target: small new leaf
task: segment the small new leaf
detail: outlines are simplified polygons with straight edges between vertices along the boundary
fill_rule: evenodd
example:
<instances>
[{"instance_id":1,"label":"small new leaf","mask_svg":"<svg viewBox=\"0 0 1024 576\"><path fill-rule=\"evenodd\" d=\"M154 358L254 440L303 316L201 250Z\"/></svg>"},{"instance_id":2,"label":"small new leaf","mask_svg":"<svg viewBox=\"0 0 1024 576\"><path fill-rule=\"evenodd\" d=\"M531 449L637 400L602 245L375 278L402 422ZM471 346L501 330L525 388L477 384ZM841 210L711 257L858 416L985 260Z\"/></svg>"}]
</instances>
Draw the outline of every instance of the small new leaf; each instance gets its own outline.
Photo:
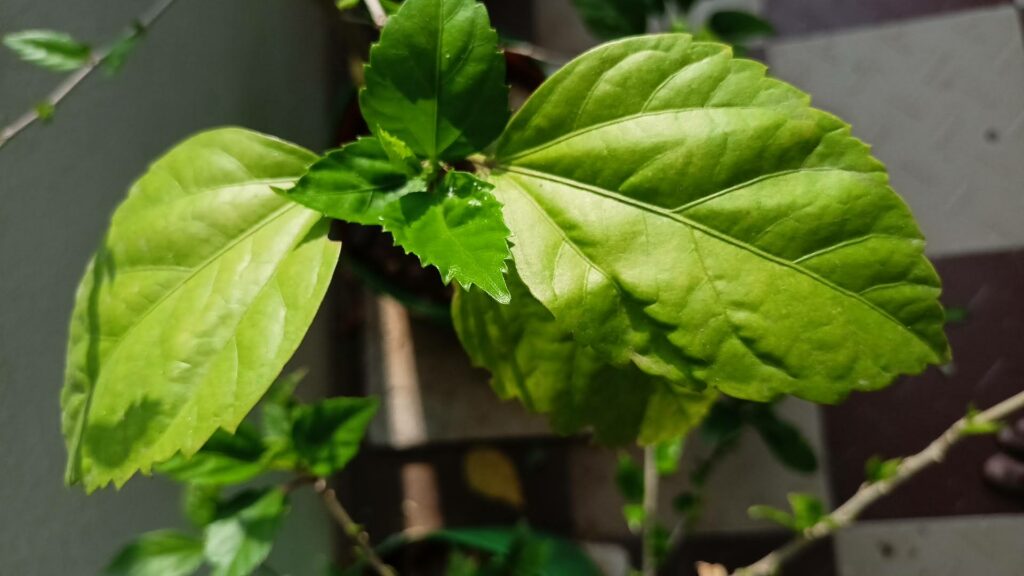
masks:
<instances>
[{"instance_id":1,"label":"small new leaf","mask_svg":"<svg viewBox=\"0 0 1024 576\"><path fill-rule=\"evenodd\" d=\"M748 508L748 515L751 519L772 522L793 531L797 531L795 519L792 514L771 506L763 505L755 505Z\"/></svg>"},{"instance_id":2,"label":"small new leaf","mask_svg":"<svg viewBox=\"0 0 1024 576\"><path fill-rule=\"evenodd\" d=\"M375 398L354 398L336 397L312 404L295 406L292 413L293 422L292 431L294 448L299 458L301 466L317 476L326 477L344 468L357 453L368 426L378 409L379 401Z\"/></svg>"},{"instance_id":3,"label":"small new leaf","mask_svg":"<svg viewBox=\"0 0 1024 576\"><path fill-rule=\"evenodd\" d=\"M87 45L76 40L66 33L50 30L28 30L20 32L8 34L3 37L3 43L23 60L49 70L57 72L65 72L78 69L88 64L91 57L91 48Z\"/></svg>"},{"instance_id":4,"label":"small new leaf","mask_svg":"<svg viewBox=\"0 0 1024 576\"><path fill-rule=\"evenodd\" d=\"M190 535L168 530L163 530L144 534L121 550L104 572L102 576L190 576L198 570L204 561L203 544L199 538Z\"/></svg>"},{"instance_id":5,"label":"small new leaf","mask_svg":"<svg viewBox=\"0 0 1024 576\"><path fill-rule=\"evenodd\" d=\"M819 498L811 494L795 493L789 493L788 498L792 510L796 531L803 531L817 524L826 518L826 513L825 506Z\"/></svg>"},{"instance_id":6,"label":"small new leaf","mask_svg":"<svg viewBox=\"0 0 1024 576\"><path fill-rule=\"evenodd\" d=\"M145 34L146 30L140 23L136 22L123 36L116 41L104 58L102 64L107 73L111 75L115 74L121 70L129 56L133 53L139 42Z\"/></svg>"},{"instance_id":7,"label":"small new leaf","mask_svg":"<svg viewBox=\"0 0 1024 576\"><path fill-rule=\"evenodd\" d=\"M685 437L681 436L655 444L654 452L658 474L662 476L668 476L674 474L679 470L680 462L683 452Z\"/></svg>"},{"instance_id":8,"label":"small new leaf","mask_svg":"<svg viewBox=\"0 0 1024 576\"><path fill-rule=\"evenodd\" d=\"M870 483L874 483L888 480L896 476L899 470L899 467L902 462L901 458L883 459L878 456L873 456L865 463L865 474L866 480Z\"/></svg>"},{"instance_id":9,"label":"small new leaf","mask_svg":"<svg viewBox=\"0 0 1024 576\"><path fill-rule=\"evenodd\" d=\"M336 6L339 11L344 11L349 10L355 8L361 4L362 0L336 0Z\"/></svg>"},{"instance_id":10,"label":"small new leaf","mask_svg":"<svg viewBox=\"0 0 1024 576\"><path fill-rule=\"evenodd\" d=\"M56 109L52 103L48 102L41 102L35 106L35 111L40 120L44 122L49 122L53 119Z\"/></svg>"},{"instance_id":11,"label":"small new leaf","mask_svg":"<svg viewBox=\"0 0 1024 576\"><path fill-rule=\"evenodd\" d=\"M203 551L208 562L212 567L211 576L248 576L265 561L272 548L274 540L287 509L285 493L277 488L269 488L248 505L235 512L208 525L205 530L205 540Z\"/></svg>"},{"instance_id":12,"label":"small new leaf","mask_svg":"<svg viewBox=\"0 0 1024 576\"><path fill-rule=\"evenodd\" d=\"M508 242L509 232L504 223L501 206L490 192L492 186L465 172L450 172L430 190L425 180L411 172L401 142L386 134L387 146L375 138L364 138L326 155L287 194L289 198L337 219L365 225L379 225L392 234L397 245L418 256L424 266L436 266L446 284L456 279L463 287L478 286L500 302L509 302L510 296L504 277L510 253Z\"/></svg>"},{"instance_id":13,"label":"small new leaf","mask_svg":"<svg viewBox=\"0 0 1024 576\"><path fill-rule=\"evenodd\" d=\"M972 406L968 410L965 423L960 430L961 436L979 436L992 435L997 433L1005 426L1002 422L982 420L978 418L981 412Z\"/></svg>"},{"instance_id":14,"label":"small new leaf","mask_svg":"<svg viewBox=\"0 0 1024 576\"><path fill-rule=\"evenodd\" d=\"M498 48L498 35L490 26L486 8L474 0L407 0L389 20L382 32L380 42L371 49L369 63L365 70L366 86L359 96L362 114L375 135L386 131L405 142L421 157L431 160L460 160L487 147L500 133L508 118L508 88L505 82L505 62Z\"/></svg>"}]
</instances>

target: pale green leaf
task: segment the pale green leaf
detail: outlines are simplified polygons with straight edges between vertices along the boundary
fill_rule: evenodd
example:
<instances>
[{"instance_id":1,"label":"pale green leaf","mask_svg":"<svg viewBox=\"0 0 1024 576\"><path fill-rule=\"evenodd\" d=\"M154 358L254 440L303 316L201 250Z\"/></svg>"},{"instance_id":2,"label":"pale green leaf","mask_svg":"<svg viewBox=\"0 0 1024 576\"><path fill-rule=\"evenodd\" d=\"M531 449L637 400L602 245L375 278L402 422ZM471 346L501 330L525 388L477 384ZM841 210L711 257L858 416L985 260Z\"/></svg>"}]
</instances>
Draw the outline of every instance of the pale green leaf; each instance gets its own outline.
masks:
<instances>
[{"instance_id":1,"label":"pale green leaf","mask_svg":"<svg viewBox=\"0 0 1024 576\"><path fill-rule=\"evenodd\" d=\"M360 104L364 118L376 135L386 131L405 142L420 156L433 160L459 160L488 146L500 133L508 117L508 89L505 83L505 63L498 49L498 35L490 26L486 8L474 0L408 0L389 20L382 32L380 42L371 49L369 63L365 70L366 88L360 93Z\"/></svg>"},{"instance_id":2,"label":"pale green leaf","mask_svg":"<svg viewBox=\"0 0 1024 576\"><path fill-rule=\"evenodd\" d=\"M777 508L765 505L755 505L748 508L748 515L751 519L765 521L774 523L793 531L797 531L796 522L791 514Z\"/></svg>"},{"instance_id":3,"label":"pale green leaf","mask_svg":"<svg viewBox=\"0 0 1024 576\"><path fill-rule=\"evenodd\" d=\"M865 464L865 476L867 481L872 483L886 481L892 479L898 474L900 465L902 464L902 458L884 459L878 456L872 456Z\"/></svg>"},{"instance_id":4,"label":"pale green leaf","mask_svg":"<svg viewBox=\"0 0 1024 576\"><path fill-rule=\"evenodd\" d=\"M301 176L315 157L299 147L249 131L230 128L203 133L185 141L155 163L130 191L128 198L116 211L105 239L79 287L71 325L65 385L62 393L63 425L69 456L67 482L83 481L89 491L113 481L120 486L139 469L145 472L179 452L188 457L195 453L217 429L234 430L270 386L303 337L323 297L338 258L340 246L327 240L328 223L319 214L284 199L271 188L287 186Z\"/></svg>"},{"instance_id":5,"label":"pale green leaf","mask_svg":"<svg viewBox=\"0 0 1024 576\"><path fill-rule=\"evenodd\" d=\"M452 171L429 190L423 178L412 174L404 163L392 161L378 140L364 138L328 154L311 169L288 194L290 198L333 218L366 225L379 225L392 234L397 244L418 256L424 266L436 266L446 284L456 279L462 287L479 286L497 300L507 303L509 296L503 275L510 255L507 239L509 232L503 221L501 207L490 192L492 186L467 173Z\"/></svg>"},{"instance_id":6,"label":"pale green leaf","mask_svg":"<svg viewBox=\"0 0 1024 576\"><path fill-rule=\"evenodd\" d=\"M376 398L354 398L339 397L323 400L313 404L296 406L292 411L293 424L292 431L294 448L299 457L301 466L317 476L326 477L344 468L357 453L368 426L378 410L379 402Z\"/></svg>"},{"instance_id":7,"label":"pale green leaf","mask_svg":"<svg viewBox=\"0 0 1024 576\"><path fill-rule=\"evenodd\" d=\"M66 33L50 30L28 30L4 35L3 44L13 51L23 60L49 70L59 72L65 72L75 70L88 64L91 57L91 48L87 45L76 40Z\"/></svg>"},{"instance_id":8,"label":"pale green leaf","mask_svg":"<svg viewBox=\"0 0 1024 576\"><path fill-rule=\"evenodd\" d=\"M549 79L519 111L498 143L492 181L513 235L513 255L520 275L530 291L579 342L616 365L630 364L682 386L710 386L741 399L767 400L786 393L821 402L836 402L852 390L873 390L889 384L897 375L917 373L950 357L938 298L940 281L923 253L924 241L905 203L890 189L885 169L841 120L810 107L808 97L791 86L765 77L763 64L732 58L727 46L695 41L682 33L628 39L599 47L575 60Z\"/></svg>"},{"instance_id":9,"label":"pale green leaf","mask_svg":"<svg viewBox=\"0 0 1024 576\"><path fill-rule=\"evenodd\" d=\"M106 576L188 576L194 574L202 565L204 558L202 541L193 536L169 530L163 530L144 534L124 548L115 558L102 574Z\"/></svg>"},{"instance_id":10,"label":"pale green leaf","mask_svg":"<svg viewBox=\"0 0 1024 576\"><path fill-rule=\"evenodd\" d=\"M212 568L210 576L248 576L265 561L271 550L282 520L287 511L287 504L284 492L277 488L270 488L251 503L230 515L208 525L205 530L204 554Z\"/></svg>"},{"instance_id":11,"label":"pale green leaf","mask_svg":"<svg viewBox=\"0 0 1024 576\"><path fill-rule=\"evenodd\" d=\"M664 476L669 476L677 473L679 469L683 452L685 441L685 436L679 436L656 444L654 447L654 456L656 460L656 467L659 475Z\"/></svg>"},{"instance_id":12,"label":"pale green leaf","mask_svg":"<svg viewBox=\"0 0 1024 576\"><path fill-rule=\"evenodd\" d=\"M339 11L344 11L349 10L355 8L361 4L363 0L336 0L336 6Z\"/></svg>"},{"instance_id":13,"label":"pale green leaf","mask_svg":"<svg viewBox=\"0 0 1024 576\"><path fill-rule=\"evenodd\" d=\"M645 443L658 442L681 436L700 423L715 396L713 392L697 392L648 375L633 366L614 367L600 354L576 341L570 331L560 326L548 310L530 294L513 269L507 277L511 298L510 304L501 305L477 290L457 292L453 307L453 317L460 340L475 364L489 369L493 376L491 385L502 398L518 398L530 410L549 414L555 431L566 434L591 426L599 441L615 444L640 439Z\"/></svg>"}]
</instances>

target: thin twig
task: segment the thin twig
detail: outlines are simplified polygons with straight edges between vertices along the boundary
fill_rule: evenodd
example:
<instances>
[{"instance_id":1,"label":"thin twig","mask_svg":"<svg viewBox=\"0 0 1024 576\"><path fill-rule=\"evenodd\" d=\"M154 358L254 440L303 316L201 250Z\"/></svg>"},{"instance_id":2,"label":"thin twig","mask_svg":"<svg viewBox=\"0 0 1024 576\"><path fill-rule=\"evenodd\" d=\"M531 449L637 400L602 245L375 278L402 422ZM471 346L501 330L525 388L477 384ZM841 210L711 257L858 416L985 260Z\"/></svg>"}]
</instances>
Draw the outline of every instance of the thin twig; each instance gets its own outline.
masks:
<instances>
[{"instance_id":1,"label":"thin twig","mask_svg":"<svg viewBox=\"0 0 1024 576\"><path fill-rule=\"evenodd\" d=\"M732 576L771 576L777 574L781 567L812 543L829 536L853 523L864 510L927 467L943 461L951 448L965 436L964 431L969 425L996 423L1024 408L1024 392L1020 392L983 412L962 418L949 427L945 432L920 452L902 460L895 474L891 478L863 485L853 496L822 521L808 529L799 537L777 550L772 552L754 564L734 572Z\"/></svg>"},{"instance_id":2,"label":"thin twig","mask_svg":"<svg viewBox=\"0 0 1024 576\"><path fill-rule=\"evenodd\" d=\"M320 495L328 511L348 537L352 539L361 552L367 562L379 576L397 576L397 572L391 567L384 563L374 549L366 531L353 520L341 503L335 491L329 487L327 481L321 478L316 480L314 488Z\"/></svg>"},{"instance_id":3,"label":"thin twig","mask_svg":"<svg viewBox=\"0 0 1024 576\"><path fill-rule=\"evenodd\" d=\"M65 78L42 102L49 106L44 107L55 107L61 102L103 63L110 54L113 44L95 53L89 60L86 65ZM38 106L18 117L0 132L0 148L41 118ZM156 23L177 0L159 0L148 11L138 18L136 27L140 30L146 30Z\"/></svg>"},{"instance_id":4,"label":"thin twig","mask_svg":"<svg viewBox=\"0 0 1024 576\"><path fill-rule=\"evenodd\" d=\"M378 28L382 28L386 25L388 18L387 14L379 0L363 0L375 24Z\"/></svg>"},{"instance_id":5,"label":"thin twig","mask_svg":"<svg viewBox=\"0 0 1024 576\"><path fill-rule=\"evenodd\" d=\"M657 519L659 483L660 479L654 446L646 446L644 450L644 466L643 470L644 486L643 502L644 520L642 528L642 576L657 576L659 560L657 556L654 544L654 534L657 528Z\"/></svg>"}]
</instances>

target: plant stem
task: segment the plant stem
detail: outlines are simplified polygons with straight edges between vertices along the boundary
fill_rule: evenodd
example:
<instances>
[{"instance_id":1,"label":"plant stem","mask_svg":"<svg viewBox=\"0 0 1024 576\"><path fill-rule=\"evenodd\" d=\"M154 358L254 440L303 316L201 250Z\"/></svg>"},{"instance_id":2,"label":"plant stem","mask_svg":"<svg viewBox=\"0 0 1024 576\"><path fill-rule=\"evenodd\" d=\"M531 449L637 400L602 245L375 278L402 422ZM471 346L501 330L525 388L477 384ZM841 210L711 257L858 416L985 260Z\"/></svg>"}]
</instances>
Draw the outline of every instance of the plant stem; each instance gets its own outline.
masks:
<instances>
[{"instance_id":1,"label":"plant stem","mask_svg":"<svg viewBox=\"0 0 1024 576\"><path fill-rule=\"evenodd\" d=\"M366 561L379 576L397 576L397 572L391 567L384 563L374 549L370 542L369 536L365 530L353 520L338 498L336 492L330 487L325 479L321 478L316 480L314 488L321 497L328 511L349 538L356 544Z\"/></svg>"},{"instance_id":2,"label":"plant stem","mask_svg":"<svg viewBox=\"0 0 1024 576\"><path fill-rule=\"evenodd\" d=\"M643 504L644 512L644 520L642 530L642 576L656 576L658 572L658 560L654 545L654 534L657 527L658 494L659 490L659 475L654 446L646 446L644 450L644 466L643 470L644 486Z\"/></svg>"},{"instance_id":3,"label":"plant stem","mask_svg":"<svg viewBox=\"0 0 1024 576\"><path fill-rule=\"evenodd\" d=\"M829 536L853 523L866 508L888 494L924 469L943 460L954 445L965 436L963 432L969 424L996 423L1024 408L1024 391L1017 394L974 416L966 416L958 420L923 450L902 460L895 475L888 479L872 483L866 483L848 500L822 521L808 529L798 538L769 554L754 564L734 572L732 576L771 576L777 574L781 567L812 543Z\"/></svg>"},{"instance_id":4,"label":"plant stem","mask_svg":"<svg viewBox=\"0 0 1024 576\"><path fill-rule=\"evenodd\" d=\"M375 24L379 28L383 28L387 22L388 18L387 14L379 0L363 0Z\"/></svg>"}]
</instances>

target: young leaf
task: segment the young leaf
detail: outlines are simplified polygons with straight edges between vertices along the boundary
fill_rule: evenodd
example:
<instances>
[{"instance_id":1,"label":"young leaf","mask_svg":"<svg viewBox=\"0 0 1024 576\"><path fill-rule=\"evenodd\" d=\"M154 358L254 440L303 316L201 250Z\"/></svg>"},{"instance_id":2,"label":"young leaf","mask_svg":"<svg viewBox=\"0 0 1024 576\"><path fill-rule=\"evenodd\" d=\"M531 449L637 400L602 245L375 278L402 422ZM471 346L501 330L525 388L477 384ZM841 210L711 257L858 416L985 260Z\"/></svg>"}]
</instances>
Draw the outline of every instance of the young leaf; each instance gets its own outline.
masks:
<instances>
[{"instance_id":1,"label":"young leaf","mask_svg":"<svg viewBox=\"0 0 1024 576\"><path fill-rule=\"evenodd\" d=\"M635 0L574 0L572 1L587 27L595 36L607 40L628 36L643 34L646 30L649 7L646 2Z\"/></svg>"},{"instance_id":2,"label":"young leaf","mask_svg":"<svg viewBox=\"0 0 1024 576\"><path fill-rule=\"evenodd\" d=\"M428 193L426 181L410 172L408 165L393 161L378 140L364 138L330 153L310 170L287 195L294 200L334 218L365 225L379 225L392 234L397 244L418 256L424 266L434 265L439 271L445 284L455 280L465 288L476 284L499 302L509 302L509 293L503 276L510 253L507 240L509 233L503 221L501 207L490 192L491 185L463 172L451 171Z\"/></svg>"},{"instance_id":3,"label":"young leaf","mask_svg":"<svg viewBox=\"0 0 1024 576\"><path fill-rule=\"evenodd\" d=\"M127 32L112 46L103 60L103 65L109 75L115 74L121 70L128 58L135 49L142 38L145 34L146 30L140 23L136 22L128 32Z\"/></svg>"},{"instance_id":4,"label":"young leaf","mask_svg":"<svg viewBox=\"0 0 1024 576\"><path fill-rule=\"evenodd\" d=\"M210 576L248 576L265 561L270 552L282 520L287 511L286 498L284 492L276 488L269 488L252 503L230 515L208 525L205 530L204 554L212 568Z\"/></svg>"},{"instance_id":5,"label":"young leaf","mask_svg":"<svg viewBox=\"0 0 1024 576\"><path fill-rule=\"evenodd\" d=\"M865 463L865 474L867 482L874 483L888 480L896 476L903 459L897 458L883 460L880 456L873 456Z\"/></svg>"},{"instance_id":6,"label":"young leaf","mask_svg":"<svg viewBox=\"0 0 1024 576\"><path fill-rule=\"evenodd\" d=\"M508 118L508 89L505 83L505 62L498 49L498 35L490 26L486 8L474 0L407 0L383 29L379 43L371 49L369 63L365 70L366 85L360 96L360 104L364 118L376 135L386 131L405 142L420 156L432 160L459 160L488 146L500 133Z\"/></svg>"},{"instance_id":7,"label":"young leaf","mask_svg":"<svg viewBox=\"0 0 1024 576\"><path fill-rule=\"evenodd\" d=\"M644 493L644 483L643 472L641 468L628 454L622 453L618 459L615 478L617 487L624 500L628 503L638 503L642 502Z\"/></svg>"},{"instance_id":8,"label":"young leaf","mask_svg":"<svg viewBox=\"0 0 1024 576\"><path fill-rule=\"evenodd\" d=\"M339 246L327 239L328 223L317 214L279 196L271 188L293 183L316 157L301 148L242 129L213 130L188 139L155 163L132 189L127 200L116 211L106 238L80 284L71 324L65 385L62 392L63 428L69 455L67 482L83 482L89 492L112 481L121 486L137 470L145 472L179 452L192 456L217 429L234 430L267 390L302 339L324 295L338 258Z\"/></svg>"},{"instance_id":9,"label":"young leaf","mask_svg":"<svg viewBox=\"0 0 1024 576\"><path fill-rule=\"evenodd\" d=\"M681 386L710 386L735 397L766 401L786 392L817 402L836 402L852 390L873 390L887 385L898 375L916 373L949 357L936 273L923 254L924 241L905 203L890 189L884 168L839 119L809 107L807 95L781 82L765 78L762 64L732 58L727 46L692 41L687 35L671 34L626 39L591 50L553 75L521 108L497 144L496 165L490 177L513 235L513 254L521 279L568 332L616 365L629 363Z\"/></svg>"},{"instance_id":10,"label":"young leaf","mask_svg":"<svg viewBox=\"0 0 1024 576\"><path fill-rule=\"evenodd\" d=\"M336 0L336 6L339 11L344 11L349 10L355 8L361 4L362 0Z\"/></svg>"},{"instance_id":11,"label":"young leaf","mask_svg":"<svg viewBox=\"0 0 1024 576\"><path fill-rule=\"evenodd\" d=\"M530 410L550 415L553 428L560 433L568 434L592 426L598 440L611 445L639 440L645 443L659 442L683 435L700 423L716 396L712 390L700 392L647 375L632 365L616 367L609 364L606 357L579 343L523 285L513 268L506 278L510 289L511 303L502 306L478 290L457 291L453 307L453 318L460 340L475 364L489 369L493 375L491 385L501 398L517 398Z\"/></svg>"},{"instance_id":12,"label":"young leaf","mask_svg":"<svg viewBox=\"0 0 1024 576\"><path fill-rule=\"evenodd\" d=\"M982 421L977 418L981 412L972 406L968 410L965 424L960 430L960 434L964 436L982 436L997 434L1004 426L1003 422L993 421Z\"/></svg>"},{"instance_id":13,"label":"young leaf","mask_svg":"<svg viewBox=\"0 0 1024 576\"><path fill-rule=\"evenodd\" d=\"M326 477L345 467L358 451L367 427L377 411L380 402L375 398L350 398L338 397L320 401L314 404L296 406L293 411L293 426L292 430L294 446L302 465L316 476Z\"/></svg>"},{"instance_id":14,"label":"young leaf","mask_svg":"<svg viewBox=\"0 0 1024 576\"><path fill-rule=\"evenodd\" d=\"M179 454L166 461L155 466L156 471L177 481L196 484L215 485L233 485L243 483L254 478L267 470L267 463L264 458L266 450L257 431L243 423L233 435L222 430L216 431L201 449L190 457Z\"/></svg>"},{"instance_id":15,"label":"young leaf","mask_svg":"<svg viewBox=\"0 0 1024 576\"><path fill-rule=\"evenodd\" d=\"M656 461L656 465L659 475L664 476L672 475L678 472L685 442L685 436L679 436L657 444L656 443L654 452Z\"/></svg>"},{"instance_id":16,"label":"young leaf","mask_svg":"<svg viewBox=\"0 0 1024 576\"><path fill-rule=\"evenodd\" d=\"M122 550L105 570L102 576L190 576L200 568L204 559L202 541L193 536L169 530L145 533Z\"/></svg>"},{"instance_id":17,"label":"young leaf","mask_svg":"<svg viewBox=\"0 0 1024 576\"><path fill-rule=\"evenodd\" d=\"M826 515L825 507L821 500L814 495L798 493L789 493L788 498L793 513L794 525L797 531L802 531L812 527L822 521Z\"/></svg>"},{"instance_id":18,"label":"young leaf","mask_svg":"<svg viewBox=\"0 0 1024 576\"><path fill-rule=\"evenodd\" d=\"M67 34L51 30L28 30L20 32L8 34L3 37L3 43L23 60L49 70L59 72L65 72L75 70L88 64L91 57L91 48L87 45L77 41Z\"/></svg>"},{"instance_id":19,"label":"young leaf","mask_svg":"<svg viewBox=\"0 0 1024 576\"><path fill-rule=\"evenodd\" d=\"M755 505L748 508L748 515L751 519L772 522L795 532L798 531L795 520L791 514L777 508L765 505Z\"/></svg>"},{"instance_id":20,"label":"young leaf","mask_svg":"<svg viewBox=\"0 0 1024 576\"><path fill-rule=\"evenodd\" d=\"M35 107L35 111L40 120L44 122L50 122L54 117L56 110L55 106L50 102L44 102L46 101L38 103Z\"/></svg>"}]
</instances>

